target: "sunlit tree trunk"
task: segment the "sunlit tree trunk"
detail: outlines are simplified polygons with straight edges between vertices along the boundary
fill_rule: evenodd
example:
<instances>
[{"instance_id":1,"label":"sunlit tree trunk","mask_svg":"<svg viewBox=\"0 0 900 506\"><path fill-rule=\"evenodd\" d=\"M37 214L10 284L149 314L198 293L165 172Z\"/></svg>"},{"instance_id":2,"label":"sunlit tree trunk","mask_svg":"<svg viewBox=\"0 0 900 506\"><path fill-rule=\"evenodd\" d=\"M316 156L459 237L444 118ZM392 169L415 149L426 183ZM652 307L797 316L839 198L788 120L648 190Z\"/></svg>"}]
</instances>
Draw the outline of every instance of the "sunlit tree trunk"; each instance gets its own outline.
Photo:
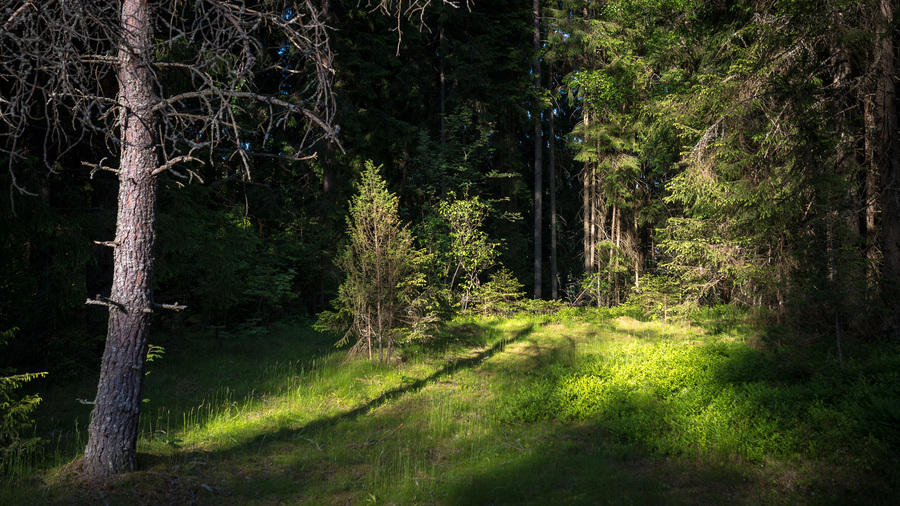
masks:
<instances>
[{"instance_id":1,"label":"sunlit tree trunk","mask_svg":"<svg viewBox=\"0 0 900 506\"><path fill-rule=\"evenodd\" d=\"M619 241L617 232L618 216L618 209L615 203L612 207L612 214L610 230L610 240L609 257L607 263L607 286L611 291L612 289L618 298L617 289L617 284L615 274L617 266L617 256L615 251L612 247L614 244L617 249L619 244ZM610 306L613 294L610 294ZM614 256L616 259L614 262Z\"/></svg>"},{"instance_id":2,"label":"sunlit tree trunk","mask_svg":"<svg viewBox=\"0 0 900 506\"><path fill-rule=\"evenodd\" d=\"M156 177L153 173L158 164L153 82L148 59L154 57L150 52L150 8L148 0L123 0L120 15L122 41L118 51L119 112L122 142L119 169L118 208L114 260L114 278L110 296L108 331L95 404L88 429L89 438L83 460L83 473L91 480L136 469L136 446L147 345L149 320L152 309L152 274L157 192Z\"/></svg>"},{"instance_id":3,"label":"sunlit tree trunk","mask_svg":"<svg viewBox=\"0 0 900 506\"><path fill-rule=\"evenodd\" d=\"M634 256L634 279L635 287L639 288L639 281L642 267L643 253L639 246L640 241L638 217L636 212L634 216L632 239L631 245Z\"/></svg>"}]
</instances>

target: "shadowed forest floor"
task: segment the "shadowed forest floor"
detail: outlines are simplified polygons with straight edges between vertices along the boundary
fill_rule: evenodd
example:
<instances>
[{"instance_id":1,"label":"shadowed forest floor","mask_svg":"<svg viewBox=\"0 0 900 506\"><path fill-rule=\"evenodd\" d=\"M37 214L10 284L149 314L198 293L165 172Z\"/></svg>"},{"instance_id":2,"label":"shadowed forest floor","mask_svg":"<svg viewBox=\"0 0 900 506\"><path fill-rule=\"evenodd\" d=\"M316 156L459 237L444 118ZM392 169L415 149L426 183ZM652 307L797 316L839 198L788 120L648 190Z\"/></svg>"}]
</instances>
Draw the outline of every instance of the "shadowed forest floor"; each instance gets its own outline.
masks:
<instances>
[{"instance_id":1,"label":"shadowed forest floor","mask_svg":"<svg viewBox=\"0 0 900 506\"><path fill-rule=\"evenodd\" d=\"M747 329L713 332L621 318L607 321L524 318L457 321L431 343L407 349L403 361L392 366L362 363L343 364L343 354L330 348L331 338L301 328L285 327L261 336L218 340L166 341L166 357L150 363L139 455L140 470L101 490L85 487L72 477L75 453L83 441L83 429L59 429L65 422L85 427L87 408L72 402L75 397L91 398L90 383L46 394L38 429L55 427L55 457L62 465L5 484L0 503L95 504L772 504L892 503L898 474L891 439L869 430L869 440L857 441L862 421L821 391L840 389L843 372L834 377L811 370L829 363L803 365L791 357L755 351L756 335Z\"/></svg>"}]
</instances>

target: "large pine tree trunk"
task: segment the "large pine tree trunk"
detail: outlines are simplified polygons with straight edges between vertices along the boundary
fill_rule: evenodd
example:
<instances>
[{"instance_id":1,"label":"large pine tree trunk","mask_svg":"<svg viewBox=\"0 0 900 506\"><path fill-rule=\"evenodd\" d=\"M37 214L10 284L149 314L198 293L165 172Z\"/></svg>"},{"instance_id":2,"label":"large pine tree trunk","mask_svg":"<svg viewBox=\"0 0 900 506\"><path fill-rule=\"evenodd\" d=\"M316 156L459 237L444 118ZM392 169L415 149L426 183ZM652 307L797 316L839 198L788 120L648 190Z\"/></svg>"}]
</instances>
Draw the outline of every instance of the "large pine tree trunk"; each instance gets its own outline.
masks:
<instances>
[{"instance_id":1,"label":"large pine tree trunk","mask_svg":"<svg viewBox=\"0 0 900 506\"><path fill-rule=\"evenodd\" d=\"M155 171L158 159L151 70L148 66L150 39L150 9L148 0L122 0L120 17L123 40L119 49L118 70L120 105L120 127L122 139L119 179L118 209L114 259L114 278L110 298L108 332L95 403L88 430L89 438L83 461L83 472L88 479L95 480L136 469L136 447L152 298L152 273L157 191Z\"/></svg>"}]
</instances>

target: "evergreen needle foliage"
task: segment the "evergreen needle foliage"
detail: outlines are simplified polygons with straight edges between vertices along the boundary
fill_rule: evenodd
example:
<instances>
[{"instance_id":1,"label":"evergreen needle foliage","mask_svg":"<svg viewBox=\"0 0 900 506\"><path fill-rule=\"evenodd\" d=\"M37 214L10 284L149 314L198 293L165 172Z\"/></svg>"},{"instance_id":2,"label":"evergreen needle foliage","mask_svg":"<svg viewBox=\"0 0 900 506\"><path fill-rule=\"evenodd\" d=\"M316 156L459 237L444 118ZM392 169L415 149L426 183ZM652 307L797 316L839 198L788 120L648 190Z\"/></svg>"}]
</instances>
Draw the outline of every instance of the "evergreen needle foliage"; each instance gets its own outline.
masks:
<instances>
[{"instance_id":1,"label":"evergreen needle foliage","mask_svg":"<svg viewBox=\"0 0 900 506\"><path fill-rule=\"evenodd\" d=\"M382 362L389 361L394 348L394 344L415 321L416 307L425 280L420 265L426 260L425 254L414 247L412 233L400 223L397 196L390 193L378 167L367 161L361 180L356 186L358 194L351 202L347 225L349 243L337 260L338 267L344 272L345 278L339 289L338 297L332 302L335 312L323 312L318 319L323 328L336 328L349 322L349 329L338 345L344 345L352 334L357 339L350 352L350 356L363 355L373 360L377 348L377 359Z\"/></svg>"},{"instance_id":2,"label":"evergreen needle foliage","mask_svg":"<svg viewBox=\"0 0 900 506\"><path fill-rule=\"evenodd\" d=\"M35 373L13 374L5 370L0 370L0 476L9 472L13 463L35 448L40 438L30 438L22 437L22 432L32 426L31 414L42 400L38 395L21 395L17 391L22 385L34 379L46 376L46 372ZM17 329L15 328L0 333L0 348L9 340Z\"/></svg>"}]
</instances>

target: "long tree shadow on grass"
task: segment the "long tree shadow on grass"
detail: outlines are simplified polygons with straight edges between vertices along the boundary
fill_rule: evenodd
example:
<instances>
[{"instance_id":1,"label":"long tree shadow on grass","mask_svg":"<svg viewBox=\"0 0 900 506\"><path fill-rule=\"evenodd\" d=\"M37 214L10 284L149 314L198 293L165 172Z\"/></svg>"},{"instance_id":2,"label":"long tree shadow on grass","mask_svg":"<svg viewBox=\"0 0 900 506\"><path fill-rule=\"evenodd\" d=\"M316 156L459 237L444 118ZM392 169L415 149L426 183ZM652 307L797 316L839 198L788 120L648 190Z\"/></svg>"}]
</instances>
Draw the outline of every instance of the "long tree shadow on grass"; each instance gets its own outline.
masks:
<instances>
[{"instance_id":1,"label":"long tree shadow on grass","mask_svg":"<svg viewBox=\"0 0 900 506\"><path fill-rule=\"evenodd\" d=\"M586 422L550 428L553 435L537 447L532 448L513 459L479 472L448 489L445 504L540 505L554 504L577 505L620 504L754 504L758 501L749 500L753 488L735 467L724 465L698 465L689 467L679 462L649 457L633 447L612 444L604 430L594 423Z\"/></svg>"},{"instance_id":2,"label":"long tree shadow on grass","mask_svg":"<svg viewBox=\"0 0 900 506\"><path fill-rule=\"evenodd\" d=\"M172 503L206 504L204 500L218 503L225 500L220 494L223 490L198 481L194 471L210 462L220 462L229 456L258 454L265 446L304 439L311 442L303 434L318 434L345 422L351 422L381 406L422 389L456 372L475 367L533 332L534 328L532 324L472 355L452 360L430 375L389 390L351 409L337 415L321 418L296 428L266 432L221 450L211 451L178 451L170 457L145 454L138 454L139 468L149 471L125 475L120 485L107 491L90 489L70 480L64 480L41 494L46 504L94 504L99 501L109 504L143 504ZM463 347L482 346L487 342L468 324L462 337L455 342ZM255 483L281 482L282 476L256 476Z\"/></svg>"},{"instance_id":3,"label":"long tree shadow on grass","mask_svg":"<svg viewBox=\"0 0 900 506\"><path fill-rule=\"evenodd\" d=\"M351 421L383 405L406 395L417 392L425 387L459 371L472 368L487 360L496 354L504 351L507 346L523 339L533 332L534 328L533 324L515 332L512 336L499 340L489 347L471 356L458 358L448 363L438 370L427 376L386 391L354 408L337 415L318 419L295 429L282 429L275 433L262 434L244 443L225 451L232 453L240 453L244 447L258 448L262 441L271 440L289 440L302 433L316 433L334 426L342 422ZM193 457L189 452L181 456L188 458Z\"/></svg>"}]
</instances>

